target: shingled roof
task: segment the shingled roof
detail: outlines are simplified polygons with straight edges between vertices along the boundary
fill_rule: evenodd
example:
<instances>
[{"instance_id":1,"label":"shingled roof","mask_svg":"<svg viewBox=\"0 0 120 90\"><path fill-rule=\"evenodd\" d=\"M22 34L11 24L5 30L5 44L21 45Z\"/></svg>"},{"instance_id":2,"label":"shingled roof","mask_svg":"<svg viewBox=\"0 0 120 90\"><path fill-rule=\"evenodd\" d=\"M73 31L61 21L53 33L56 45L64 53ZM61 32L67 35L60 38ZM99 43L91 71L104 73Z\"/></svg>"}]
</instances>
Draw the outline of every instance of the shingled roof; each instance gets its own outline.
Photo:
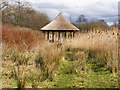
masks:
<instances>
[{"instance_id":1,"label":"shingled roof","mask_svg":"<svg viewBox=\"0 0 120 90\"><path fill-rule=\"evenodd\" d=\"M78 30L79 30L79 29L67 21L64 16L60 13L59 14L52 22L51 22L42 28L40 29L43 30L75 30L73 31Z\"/></svg>"}]
</instances>

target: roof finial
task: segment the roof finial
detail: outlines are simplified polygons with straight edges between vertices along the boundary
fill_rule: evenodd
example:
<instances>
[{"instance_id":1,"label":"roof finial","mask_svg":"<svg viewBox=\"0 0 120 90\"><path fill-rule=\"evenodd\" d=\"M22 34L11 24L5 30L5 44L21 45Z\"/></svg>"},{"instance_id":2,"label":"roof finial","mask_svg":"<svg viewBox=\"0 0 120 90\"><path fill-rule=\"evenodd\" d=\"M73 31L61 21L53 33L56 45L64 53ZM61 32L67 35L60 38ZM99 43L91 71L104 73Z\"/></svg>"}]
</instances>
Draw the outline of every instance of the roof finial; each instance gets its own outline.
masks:
<instances>
[{"instance_id":1,"label":"roof finial","mask_svg":"<svg viewBox=\"0 0 120 90\"><path fill-rule=\"evenodd\" d=\"M63 13L59 12L58 16L62 14Z\"/></svg>"},{"instance_id":2,"label":"roof finial","mask_svg":"<svg viewBox=\"0 0 120 90\"><path fill-rule=\"evenodd\" d=\"M62 11L59 11L59 14L62 14Z\"/></svg>"},{"instance_id":3,"label":"roof finial","mask_svg":"<svg viewBox=\"0 0 120 90\"><path fill-rule=\"evenodd\" d=\"M61 12L58 13L61 14Z\"/></svg>"}]
</instances>

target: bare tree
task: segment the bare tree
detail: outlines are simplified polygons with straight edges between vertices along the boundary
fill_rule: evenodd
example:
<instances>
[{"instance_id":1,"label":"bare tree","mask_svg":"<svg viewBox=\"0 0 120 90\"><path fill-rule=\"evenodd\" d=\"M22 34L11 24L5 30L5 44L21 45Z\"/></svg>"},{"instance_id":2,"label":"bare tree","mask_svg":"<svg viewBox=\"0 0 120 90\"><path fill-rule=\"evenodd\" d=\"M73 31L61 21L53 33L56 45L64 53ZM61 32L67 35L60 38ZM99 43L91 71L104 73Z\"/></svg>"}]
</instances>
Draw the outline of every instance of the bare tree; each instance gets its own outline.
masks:
<instances>
[{"instance_id":1,"label":"bare tree","mask_svg":"<svg viewBox=\"0 0 120 90\"><path fill-rule=\"evenodd\" d=\"M16 1L12 4L8 3L10 2L5 1L1 4L3 4L3 7L1 7L2 13L2 18L3 16L2 20L3 24L11 24L15 26L26 27L34 29L39 29L50 22L49 18L46 14L42 13L39 12L33 9L31 5L27 2L22 2L22 3L18 1Z\"/></svg>"}]
</instances>

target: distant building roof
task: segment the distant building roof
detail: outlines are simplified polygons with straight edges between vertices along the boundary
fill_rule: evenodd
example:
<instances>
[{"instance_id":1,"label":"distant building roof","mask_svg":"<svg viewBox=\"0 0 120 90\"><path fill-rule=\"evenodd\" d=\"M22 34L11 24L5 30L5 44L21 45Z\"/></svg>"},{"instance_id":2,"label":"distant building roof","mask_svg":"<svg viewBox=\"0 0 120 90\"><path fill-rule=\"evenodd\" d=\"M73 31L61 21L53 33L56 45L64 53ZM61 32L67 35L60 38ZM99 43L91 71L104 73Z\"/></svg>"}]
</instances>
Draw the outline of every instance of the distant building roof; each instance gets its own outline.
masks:
<instances>
[{"instance_id":1,"label":"distant building roof","mask_svg":"<svg viewBox=\"0 0 120 90\"><path fill-rule=\"evenodd\" d=\"M63 16L60 12L59 15L51 22L42 28L40 29L43 30L79 30L79 29L67 21L64 16Z\"/></svg>"}]
</instances>

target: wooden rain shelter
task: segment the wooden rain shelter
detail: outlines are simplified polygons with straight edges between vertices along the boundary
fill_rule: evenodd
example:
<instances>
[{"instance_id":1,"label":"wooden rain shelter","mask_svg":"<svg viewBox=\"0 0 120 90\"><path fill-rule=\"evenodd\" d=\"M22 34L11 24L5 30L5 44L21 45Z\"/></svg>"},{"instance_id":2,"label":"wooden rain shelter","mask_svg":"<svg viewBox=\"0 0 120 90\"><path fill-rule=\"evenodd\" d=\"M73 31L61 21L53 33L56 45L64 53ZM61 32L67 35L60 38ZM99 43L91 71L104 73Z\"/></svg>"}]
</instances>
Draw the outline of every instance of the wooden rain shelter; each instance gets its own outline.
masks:
<instances>
[{"instance_id":1,"label":"wooden rain shelter","mask_svg":"<svg viewBox=\"0 0 120 90\"><path fill-rule=\"evenodd\" d=\"M80 30L79 29L67 21L64 16L60 13L59 14L52 22L51 22L42 28L41 29L43 32L46 39L47 40L49 40L51 42L57 41L61 41L61 42L66 40L67 41L71 40L74 36L76 31Z\"/></svg>"}]
</instances>

